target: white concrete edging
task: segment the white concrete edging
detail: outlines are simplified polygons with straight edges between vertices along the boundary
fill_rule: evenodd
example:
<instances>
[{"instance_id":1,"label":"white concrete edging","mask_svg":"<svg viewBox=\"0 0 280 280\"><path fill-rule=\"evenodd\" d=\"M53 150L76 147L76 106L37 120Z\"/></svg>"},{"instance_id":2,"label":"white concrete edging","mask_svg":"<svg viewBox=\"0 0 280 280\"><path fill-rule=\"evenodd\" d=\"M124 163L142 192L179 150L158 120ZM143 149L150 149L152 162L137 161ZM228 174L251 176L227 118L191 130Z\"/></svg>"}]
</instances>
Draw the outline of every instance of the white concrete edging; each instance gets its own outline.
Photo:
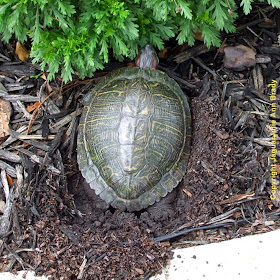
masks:
<instances>
[{"instance_id":1,"label":"white concrete edging","mask_svg":"<svg viewBox=\"0 0 280 280\"><path fill-rule=\"evenodd\" d=\"M280 245L280 230L276 230L271 232L244 237L221 242L181 249L174 249L174 257L168 267L164 268L162 274L150 279L153 280L240 280L280 280L280 263L279 259Z\"/></svg>"}]
</instances>

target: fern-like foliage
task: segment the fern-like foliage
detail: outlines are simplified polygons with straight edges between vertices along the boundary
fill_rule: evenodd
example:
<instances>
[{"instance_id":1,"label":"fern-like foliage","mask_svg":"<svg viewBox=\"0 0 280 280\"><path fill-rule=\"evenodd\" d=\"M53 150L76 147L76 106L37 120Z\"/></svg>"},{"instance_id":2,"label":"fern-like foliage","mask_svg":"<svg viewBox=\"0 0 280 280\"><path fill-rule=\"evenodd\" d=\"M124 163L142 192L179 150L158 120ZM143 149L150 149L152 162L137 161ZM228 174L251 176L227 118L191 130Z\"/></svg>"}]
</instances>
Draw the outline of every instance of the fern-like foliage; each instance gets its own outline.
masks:
<instances>
[{"instance_id":1,"label":"fern-like foliage","mask_svg":"<svg viewBox=\"0 0 280 280\"><path fill-rule=\"evenodd\" d=\"M125 56L134 59L138 52L138 48L148 43L160 49L164 48L164 41L176 37L179 44L186 42L190 45L194 44L194 33L201 29L204 40L208 47L212 45L218 46L220 42L219 33L222 29L227 32L232 32L236 29L233 24L236 17L237 1L230 0L126 0L29 0L0 0L0 31L3 41L8 42L14 35L18 41L25 42L29 37L32 41L31 55L34 62L40 62L42 69L49 72L48 78L52 80L59 71L65 82L70 81L75 70L81 78L90 77L98 69L102 69L109 59L109 50L117 59L122 60ZM238 2L246 15L251 11L253 0L243 0ZM280 0L266 0L269 4L276 8L280 8Z\"/></svg>"}]
</instances>

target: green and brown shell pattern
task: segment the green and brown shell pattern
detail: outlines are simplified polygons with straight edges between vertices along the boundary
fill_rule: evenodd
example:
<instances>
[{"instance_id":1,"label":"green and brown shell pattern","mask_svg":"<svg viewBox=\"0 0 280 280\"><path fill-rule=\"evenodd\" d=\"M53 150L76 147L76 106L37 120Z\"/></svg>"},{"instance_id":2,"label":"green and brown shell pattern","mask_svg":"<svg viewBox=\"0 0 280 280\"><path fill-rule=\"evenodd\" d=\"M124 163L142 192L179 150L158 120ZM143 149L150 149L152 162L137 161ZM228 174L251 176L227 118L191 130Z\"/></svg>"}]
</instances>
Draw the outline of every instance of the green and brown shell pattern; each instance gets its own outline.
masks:
<instances>
[{"instance_id":1,"label":"green and brown shell pattern","mask_svg":"<svg viewBox=\"0 0 280 280\"><path fill-rule=\"evenodd\" d=\"M78 164L84 178L101 198L114 207L122 210L137 211L147 207L158 201L174 188L184 176L190 152L191 130L191 114L187 98L177 83L163 72L154 69L130 67L117 70L104 77L84 99L84 107L79 127L77 148L78 152Z\"/></svg>"}]
</instances>

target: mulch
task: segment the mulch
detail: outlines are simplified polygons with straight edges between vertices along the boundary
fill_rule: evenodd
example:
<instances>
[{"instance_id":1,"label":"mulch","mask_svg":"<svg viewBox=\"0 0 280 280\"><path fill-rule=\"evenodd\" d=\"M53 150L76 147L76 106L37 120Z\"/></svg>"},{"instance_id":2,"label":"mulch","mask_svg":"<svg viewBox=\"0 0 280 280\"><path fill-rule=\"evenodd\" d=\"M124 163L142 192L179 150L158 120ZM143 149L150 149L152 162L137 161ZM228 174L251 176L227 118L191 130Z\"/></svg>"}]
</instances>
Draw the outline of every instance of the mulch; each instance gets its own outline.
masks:
<instances>
[{"instance_id":1,"label":"mulch","mask_svg":"<svg viewBox=\"0 0 280 280\"><path fill-rule=\"evenodd\" d=\"M250 234L270 231L279 228L279 213L280 197L277 190L275 200L271 200L271 119L271 103L269 99L270 90L267 86L273 78L279 80L280 54L276 35L280 30L275 22L276 10L268 10L269 21L253 11L251 18L240 17L236 34L225 35L222 49L213 48L207 49L200 41L193 47L175 46L170 42L166 58L161 56L160 69L165 71L178 82L190 99L193 122L191 155L184 179L168 196L149 208L134 213L122 212L107 206L89 187L79 172L76 159L76 146L77 128L82 108L81 98L104 75L120 64L111 63L104 71L97 73L93 79L82 81L76 78L65 86L59 78L49 84L44 73L37 79L29 77L40 73L38 66L20 62L12 50L16 44L1 45L0 86L0 97L10 104L9 135L2 137L0 143L0 167L1 171L0 198L2 213L0 217L0 270L17 272L23 268L33 270L38 274L51 275L53 279L147 279L161 270L173 256L172 248L185 247L230 239ZM242 70L225 68L223 64L223 46L245 45L257 52L258 63ZM279 113L276 117L277 140L279 145ZM277 163L275 169L279 180L280 167ZM277 93L277 113L279 109L279 94ZM279 148L276 155L279 161L280 152Z\"/></svg>"}]
</instances>

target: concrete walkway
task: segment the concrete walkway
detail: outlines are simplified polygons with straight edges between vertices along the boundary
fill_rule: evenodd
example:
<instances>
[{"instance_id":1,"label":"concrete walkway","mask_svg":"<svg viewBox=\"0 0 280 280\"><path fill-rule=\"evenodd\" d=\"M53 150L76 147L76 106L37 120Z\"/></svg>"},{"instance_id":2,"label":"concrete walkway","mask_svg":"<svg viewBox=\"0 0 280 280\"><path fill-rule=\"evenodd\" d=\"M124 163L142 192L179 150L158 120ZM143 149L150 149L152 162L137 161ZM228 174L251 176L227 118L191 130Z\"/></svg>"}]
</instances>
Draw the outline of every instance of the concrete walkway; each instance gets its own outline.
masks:
<instances>
[{"instance_id":1,"label":"concrete walkway","mask_svg":"<svg viewBox=\"0 0 280 280\"><path fill-rule=\"evenodd\" d=\"M244 237L227 241L183 249L178 249L174 251L174 257L171 261L171 265L164 269L163 274L152 278L154 280L242 280L280 280L280 230L276 230L268 233Z\"/></svg>"}]
</instances>

